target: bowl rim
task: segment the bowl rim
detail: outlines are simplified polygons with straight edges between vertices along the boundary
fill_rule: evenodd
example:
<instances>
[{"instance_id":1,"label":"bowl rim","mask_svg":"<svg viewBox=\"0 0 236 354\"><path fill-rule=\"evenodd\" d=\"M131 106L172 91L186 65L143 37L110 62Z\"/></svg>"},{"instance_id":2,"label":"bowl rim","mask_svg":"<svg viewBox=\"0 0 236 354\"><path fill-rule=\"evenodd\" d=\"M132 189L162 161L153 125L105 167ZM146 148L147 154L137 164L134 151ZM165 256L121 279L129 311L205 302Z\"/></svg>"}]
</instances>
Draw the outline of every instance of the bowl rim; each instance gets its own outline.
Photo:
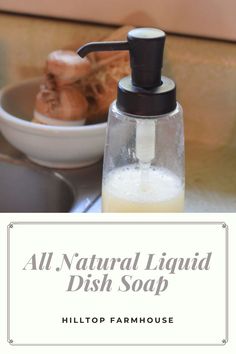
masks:
<instances>
[{"instance_id":1,"label":"bowl rim","mask_svg":"<svg viewBox=\"0 0 236 354\"><path fill-rule=\"evenodd\" d=\"M24 129L36 133L55 133L59 132L64 133L76 133L80 132L86 133L97 132L106 128L107 122L100 123L88 125L78 126L54 126L44 125L29 121L23 119L15 116L5 110L2 106L2 100L5 94L6 94L12 89L21 87L23 85L27 85L39 82L44 78L42 77L33 77L35 78L26 79L14 84L7 85L1 88L0 93L0 119L6 123L13 125L20 130Z\"/></svg>"}]
</instances>

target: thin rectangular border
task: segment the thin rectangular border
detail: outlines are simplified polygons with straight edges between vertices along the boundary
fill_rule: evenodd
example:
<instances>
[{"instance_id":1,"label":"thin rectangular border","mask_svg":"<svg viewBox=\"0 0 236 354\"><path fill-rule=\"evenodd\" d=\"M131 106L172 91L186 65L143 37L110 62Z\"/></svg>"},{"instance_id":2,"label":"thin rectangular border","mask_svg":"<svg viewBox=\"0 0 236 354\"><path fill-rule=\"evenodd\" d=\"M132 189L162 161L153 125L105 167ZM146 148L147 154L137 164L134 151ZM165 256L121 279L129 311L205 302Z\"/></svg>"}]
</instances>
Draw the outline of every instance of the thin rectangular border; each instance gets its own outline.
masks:
<instances>
[{"instance_id":1,"label":"thin rectangular border","mask_svg":"<svg viewBox=\"0 0 236 354\"><path fill-rule=\"evenodd\" d=\"M162 346L224 346L228 342L229 324L229 296L228 292L229 282L229 255L228 251L229 241L229 236L228 225L224 222L179 222L175 221L171 222L144 222L121 222L117 221L105 222L104 221L98 222L99 221L91 222L84 221L78 222L32 222L11 222L7 227L7 341L10 345L15 346L63 346L101 346L128 346L126 347L135 346L147 346L151 347ZM24 225L41 224L48 225L78 225L83 224L88 225L95 224L99 225L116 224L136 224L179 225L195 225L193 224L202 225L221 225L225 230L225 339L222 340L222 343L216 344L204 344L194 343L190 344L180 343L176 343L165 344L167 343L151 344L145 343L139 344L131 343L127 344L117 343L110 344L102 343L94 343L90 344L86 343L74 344L55 344L57 343L45 344L38 343L32 344L15 344L11 338L10 333L10 231L13 225L19 225Z\"/></svg>"}]
</instances>

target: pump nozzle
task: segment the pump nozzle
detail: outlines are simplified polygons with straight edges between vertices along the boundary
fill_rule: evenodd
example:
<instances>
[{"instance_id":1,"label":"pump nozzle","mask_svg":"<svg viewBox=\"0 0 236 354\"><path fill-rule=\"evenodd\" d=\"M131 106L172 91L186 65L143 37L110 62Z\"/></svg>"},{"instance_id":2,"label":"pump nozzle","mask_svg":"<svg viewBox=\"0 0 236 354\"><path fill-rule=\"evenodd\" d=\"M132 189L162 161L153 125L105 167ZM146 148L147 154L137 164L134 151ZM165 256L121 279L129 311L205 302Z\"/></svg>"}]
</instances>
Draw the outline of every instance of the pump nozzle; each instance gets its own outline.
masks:
<instances>
[{"instance_id":1,"label":"pump nozzle","mask_svg":"<svg viewBox=\"0 0 236 354\"><path fill-rule=\"evenodd\" d=\"M175 85L173 81L161 75L165 38L165 33L159 29L153 28L137 28L128 32L127 41L113 42L92 42L85 45L76 52L82 57L86 56L88 53L96 51L113 51L128 50L130 55L131 76L121 79L118 84L117 106L121 111L139 116L152 116L164 114L175 109L176 105L176 98Z\"/></svg>"},{"instance_id":2,"label":"pump nozzle","mask_svg":"<svg viewBox=\"0 0 236 354\"><path fill-rule=\"evenodd\" d=\"M128 50L129 48L128 42L126 41L119 41L121 42L115 41L108 41L106 42L91 42L87 44L86 44L78 49L77 53L80 57L84 58L85 56L91 52L100 51L113 51Z\"/></svg>"},{"instance_id":3,"label":"pump nozzle","mask_svg":"<svg viewBox=\"0 0 236 354\"><path fill-rule=\"evenodd\" d=\"M81 47L77 52L82 57L86 56L88 53L96 51L112 51L129 50L130 54L132 84L139 87L148 88L156 87L161 85L161 72L165 38L165 34L163 31L153 28L137 28L139 29L134 29L128 32L127 41L113 42L91 42Z\"/></svg>"}]
</instances>

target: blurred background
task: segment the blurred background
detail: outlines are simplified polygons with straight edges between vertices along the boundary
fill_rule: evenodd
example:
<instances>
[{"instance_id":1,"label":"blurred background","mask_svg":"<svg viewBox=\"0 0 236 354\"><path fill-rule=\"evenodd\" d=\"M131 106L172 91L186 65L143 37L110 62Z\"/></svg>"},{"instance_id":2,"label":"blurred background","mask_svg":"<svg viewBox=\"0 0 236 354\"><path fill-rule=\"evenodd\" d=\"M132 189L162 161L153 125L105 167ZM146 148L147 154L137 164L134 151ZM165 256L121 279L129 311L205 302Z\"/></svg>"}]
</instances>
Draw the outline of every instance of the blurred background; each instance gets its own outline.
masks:
<instances>
[{"instance_id":1,"label":"blurred background","mask_svg":"<svg viewBox=\"0 0 236 354\"><path fill-rule=\"evenodd\" d=\"M75 49L86 42L103 39L117 27L125 24L137 26L152 26L160 28L167 32L164 66L164 74L176 80L178 98L184 109L185 122L186 152L187 206L188 211L236 211L236 67L236 23L235 19L236 5L235 0L147 0L143 1L125 0L114 1L98 0L68 0L63 2L55 0L28 1L8 0L0 0L0 87L28 78L42 75L47 55L55 49Z\"/></svg>"}]
</instances>

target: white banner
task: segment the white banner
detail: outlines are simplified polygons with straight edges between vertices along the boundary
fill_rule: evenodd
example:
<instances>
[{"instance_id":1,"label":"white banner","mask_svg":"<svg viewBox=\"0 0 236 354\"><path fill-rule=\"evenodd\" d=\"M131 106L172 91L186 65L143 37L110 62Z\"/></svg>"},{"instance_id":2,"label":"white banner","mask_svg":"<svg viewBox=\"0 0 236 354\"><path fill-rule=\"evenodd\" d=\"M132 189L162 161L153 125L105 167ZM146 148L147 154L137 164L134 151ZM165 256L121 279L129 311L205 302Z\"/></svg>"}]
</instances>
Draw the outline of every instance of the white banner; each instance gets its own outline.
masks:
<instances>
[{"instance_id":1,"label":"white banner","mask_svg":"<svg viewBox=\"0 0 236 354\"><path fill-rule=\"evenodd\" d=\"M140 223L136 222L52 223L17 222L9 224L8 231L8 342L13 345L224 345L228 339L228 321L227 226L223 223L180 222Z\"/></svg>"}]
</instances>

